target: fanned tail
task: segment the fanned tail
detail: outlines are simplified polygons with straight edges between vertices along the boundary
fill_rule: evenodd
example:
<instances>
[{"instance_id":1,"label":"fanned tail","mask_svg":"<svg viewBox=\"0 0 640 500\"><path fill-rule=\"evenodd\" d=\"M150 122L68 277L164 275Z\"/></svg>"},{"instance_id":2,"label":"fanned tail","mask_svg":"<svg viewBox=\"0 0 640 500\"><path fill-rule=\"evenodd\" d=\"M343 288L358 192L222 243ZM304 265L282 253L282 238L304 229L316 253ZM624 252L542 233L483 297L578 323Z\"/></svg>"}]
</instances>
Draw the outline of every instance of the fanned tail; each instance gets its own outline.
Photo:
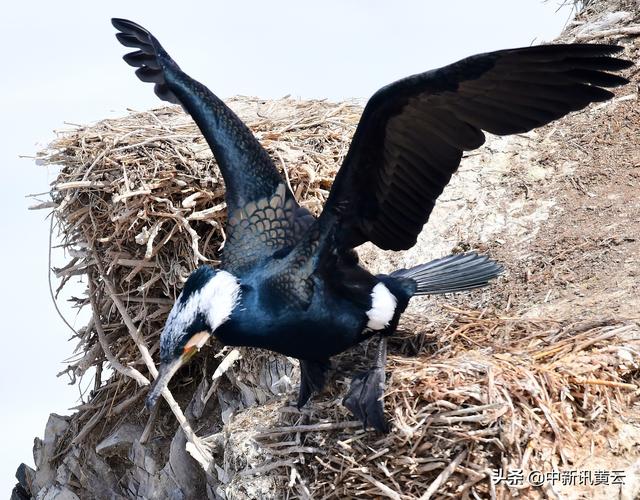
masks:
<instances>
[{"instance_id":1,"label":"fanned tail","mask_svg":"<svg viewBox=\"0 0 640 500\"><path fill-rule=\"evenodd\" d=\"M418 287L414 295L426 295L459 292L487 286L490 280L495 278L503 272L503 267L485 255L479 255L474 252L462 254L452 255L407 269L401 269L393 272L390 276L413 279Z\"/></svg>"}]
</instances>

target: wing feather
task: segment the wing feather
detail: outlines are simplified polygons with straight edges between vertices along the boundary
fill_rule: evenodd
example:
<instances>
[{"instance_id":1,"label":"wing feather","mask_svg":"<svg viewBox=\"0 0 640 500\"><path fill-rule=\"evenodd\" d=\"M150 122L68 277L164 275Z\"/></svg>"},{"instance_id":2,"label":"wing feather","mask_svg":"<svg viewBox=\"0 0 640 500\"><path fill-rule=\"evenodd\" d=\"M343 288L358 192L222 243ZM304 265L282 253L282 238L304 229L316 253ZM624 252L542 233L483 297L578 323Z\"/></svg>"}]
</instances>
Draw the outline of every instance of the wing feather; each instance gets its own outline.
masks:
<instances>
[{"instance_id":1,"label":"wing feather","mask_svg":"<svg viewBox=\"0 0 640 500\"><path fill-rule=\"evenodd\" d=\"M337 243L344 249L352 248L368 240L384 249L400 250L410 248L428 219L437 199L457 169L463 153L480 147L485 141L485 132L501 135L527 132L595 102L609 100L614 94L607 89L626 84L628 79L614 73L632 66L630 61L613 57L622 48L612 45L586 44L568 44L521 48L476 55L447 66L403 79L380 89L367 103L342 168L337 175L322 216L335 222Z\"/></svg>"},{"instance_id":2,"label":"wing feather","mask_svg":"<svg viewBox=\"0 0 640 500\"><path fill-rule=\"evenodd\" d=\"M160 99L181 105L194 119L211 148L224 178L226 190L225 195L228 213L227 240L223 255L223 267L237 273L245 271L274 254L296 244L314 219L307 210L299 207L267 153L249 129L232 110L206 87L184 73L150 32L133 22L122 19L112 19L112 23L120 32L115 35L123 46L138 49L122 57L128 64L137 68L135 73L142 82L154 83L154 91Z\"/></svg>"}]
</instances>

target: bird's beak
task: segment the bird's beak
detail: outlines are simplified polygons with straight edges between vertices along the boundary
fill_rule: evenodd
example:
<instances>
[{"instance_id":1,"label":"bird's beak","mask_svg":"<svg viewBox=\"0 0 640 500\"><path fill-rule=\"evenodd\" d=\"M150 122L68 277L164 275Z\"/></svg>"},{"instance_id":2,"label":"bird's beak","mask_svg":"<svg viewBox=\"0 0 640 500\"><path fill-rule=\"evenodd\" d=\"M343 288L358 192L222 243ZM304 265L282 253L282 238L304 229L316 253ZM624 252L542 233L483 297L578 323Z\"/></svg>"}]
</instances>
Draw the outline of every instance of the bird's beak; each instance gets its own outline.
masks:
<instances>
[{"instance_id":1,"label":"bird's beak","mask_svg":"<svg viewBox=\"0 0 640 500\"><path fill-rule=\"evenodd\" d=\"M174 373L185 363L184 354L169 363L161 363L158 371L158 375L151 387L145 403L148 410L151 411L155 405L160 395L167 386Z\"/></svg>"},{"instance_id":2,"label":"bird's beak","mask_svg":"<svg viewBox=\"0 0 640 500\"><path fill-rule=\"evenodd\" d=\"M211 335L206 332L201 332L192 336L185 346L182 354L175 359L167 363L161 363L158 371L158 375L152 385L145 404L148 410L151 411L155 405L159 397L166 387L173 376L183 364L185 364L206 342Z\"/></svg>"}]
</instances>

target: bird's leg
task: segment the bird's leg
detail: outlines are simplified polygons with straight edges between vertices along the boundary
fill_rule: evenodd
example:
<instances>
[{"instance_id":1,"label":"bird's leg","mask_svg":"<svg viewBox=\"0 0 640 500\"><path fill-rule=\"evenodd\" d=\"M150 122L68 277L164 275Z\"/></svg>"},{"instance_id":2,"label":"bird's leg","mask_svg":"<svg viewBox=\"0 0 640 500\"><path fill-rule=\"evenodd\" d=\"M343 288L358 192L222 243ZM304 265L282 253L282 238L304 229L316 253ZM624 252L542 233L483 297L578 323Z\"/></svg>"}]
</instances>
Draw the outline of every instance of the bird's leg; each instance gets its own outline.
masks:
<instances>
[{"instance_id":1,"label":"bird's leg","mask_svg":"<svg viewBox=\"0 0 640 500\"><path fill-rule=\"evenodd\" d=\"M327 377L327 373L330 367L330 362L327 360L320 361L300 360L300 366L301 376L299 393L297 405L298 409L302 408L307 402L313 393L321 392L326 383Z\"/></svg>"},{"instance_id":2,"label":"bird's leg","mask_svg":"<svg viewBox=\"0 0 640 500\"><path fill-rule=\"evenodd\" d=\"M388 432L389 427L384 417L384 410L383 399L385 384L385 369L387 349L387 340L385 336L381 336L376 355L375 366L368 371L358 375L353 378L349 391L343 400L343 404L363 423L364 427L371 426L380 432L384 433Z\"/></svg>"}]
</instances>

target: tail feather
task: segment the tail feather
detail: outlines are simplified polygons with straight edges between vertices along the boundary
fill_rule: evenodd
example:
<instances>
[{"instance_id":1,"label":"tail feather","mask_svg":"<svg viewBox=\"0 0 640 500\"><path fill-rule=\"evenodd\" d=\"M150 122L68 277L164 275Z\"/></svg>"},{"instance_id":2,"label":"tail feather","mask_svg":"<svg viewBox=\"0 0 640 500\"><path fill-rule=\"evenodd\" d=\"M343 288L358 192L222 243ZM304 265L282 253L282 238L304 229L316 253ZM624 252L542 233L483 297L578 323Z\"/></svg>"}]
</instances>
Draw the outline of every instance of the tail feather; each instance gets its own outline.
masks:
<instances>
[{"instance_id":1,"label":"tail feather","mask_svg":"<svg viewBox=\"0 0 640 500\"><path fill-rule=\"evenodd\" d=\"M503 272L503 266L485 256L472 252L467 254L452 255L407 269L401 269L391 273L391 276L407 278L414 280L417 286L416 295L424 295L459 292L487 286L491 279L495 278Z\"/></svg>"}]
</instances>

